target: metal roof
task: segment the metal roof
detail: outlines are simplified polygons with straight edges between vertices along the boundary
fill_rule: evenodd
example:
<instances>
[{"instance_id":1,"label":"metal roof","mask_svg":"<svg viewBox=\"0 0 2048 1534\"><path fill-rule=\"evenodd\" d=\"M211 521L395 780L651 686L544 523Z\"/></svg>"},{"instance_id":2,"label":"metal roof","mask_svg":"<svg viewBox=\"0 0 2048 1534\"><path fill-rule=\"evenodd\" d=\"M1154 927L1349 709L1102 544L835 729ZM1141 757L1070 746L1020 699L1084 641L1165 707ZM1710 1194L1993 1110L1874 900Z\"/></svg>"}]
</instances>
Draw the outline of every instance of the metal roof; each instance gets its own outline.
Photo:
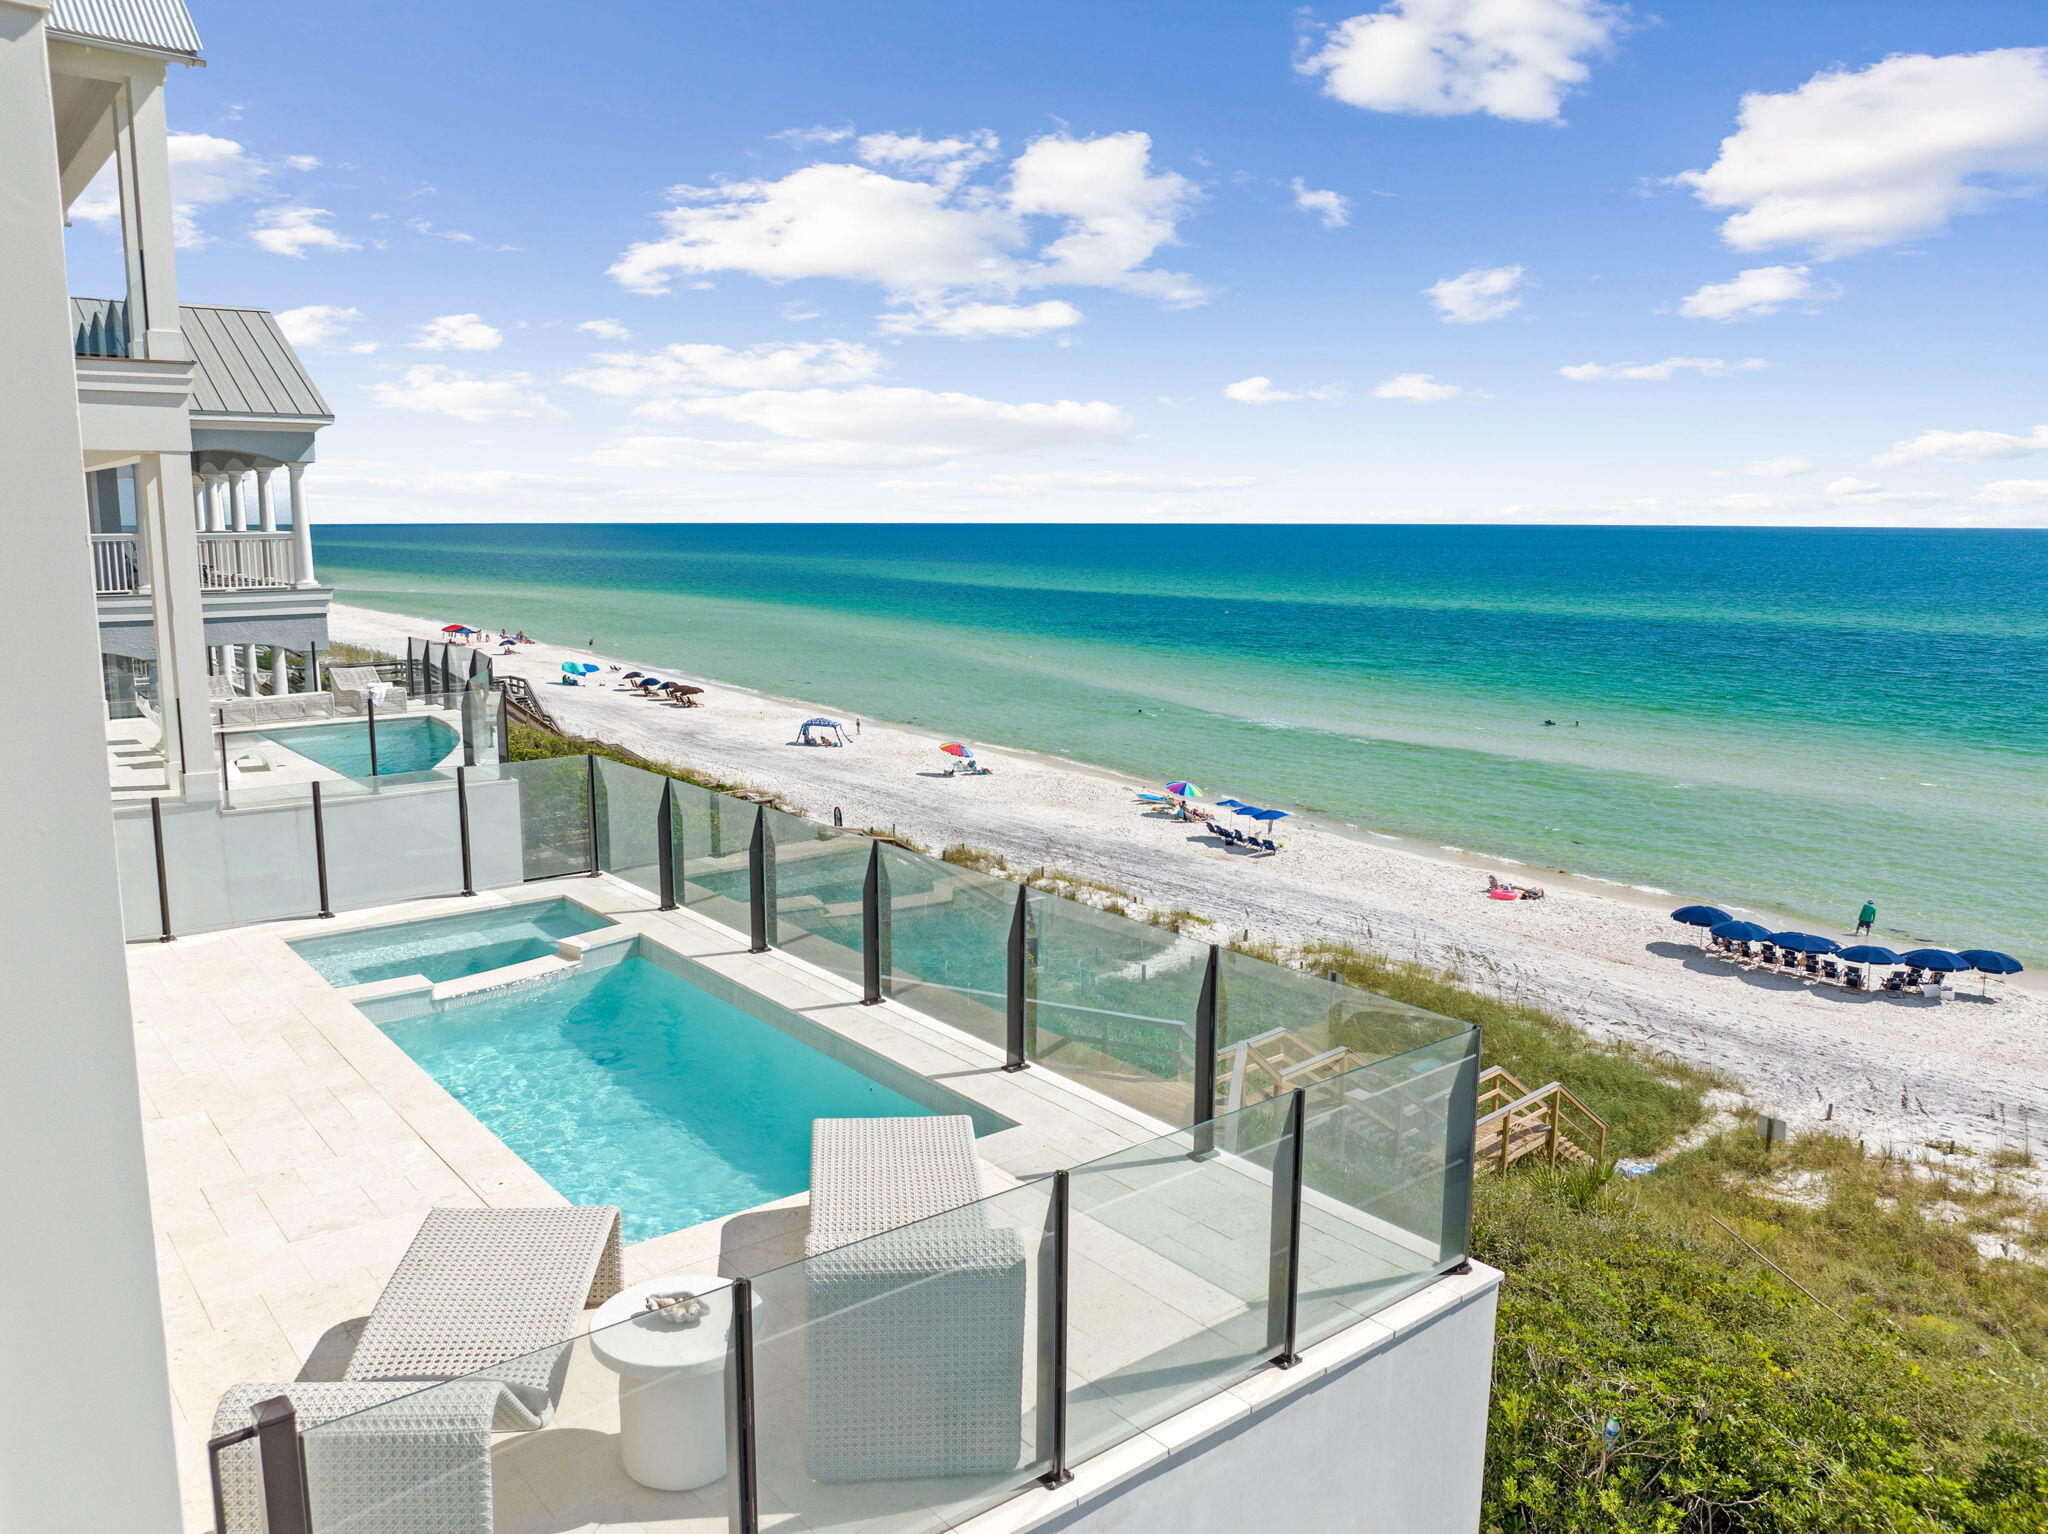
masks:
<instances>
[{"instance_id":1,"label":"metal roof","mask_svg":"<svg viewBox=\"0 0 2048 1534\"><path fill-rule=\"evenodd\" d=\"M191 408L195 414L288 417L332 421L333 414L269 310L185 305L181 307L182 329L197 362Z\"/></svg>"},{"instance_id":2,"label":"metal roof","mask_svg":"<svg viewBox=\"0 0 2048 1534\"><path fill-rule=\"evenodd\" d=\"M53 0L47 25L49 29L89 39L106 41L188 56L197 56L201 44L183 0Z\"/></svg>"}]
</instances>

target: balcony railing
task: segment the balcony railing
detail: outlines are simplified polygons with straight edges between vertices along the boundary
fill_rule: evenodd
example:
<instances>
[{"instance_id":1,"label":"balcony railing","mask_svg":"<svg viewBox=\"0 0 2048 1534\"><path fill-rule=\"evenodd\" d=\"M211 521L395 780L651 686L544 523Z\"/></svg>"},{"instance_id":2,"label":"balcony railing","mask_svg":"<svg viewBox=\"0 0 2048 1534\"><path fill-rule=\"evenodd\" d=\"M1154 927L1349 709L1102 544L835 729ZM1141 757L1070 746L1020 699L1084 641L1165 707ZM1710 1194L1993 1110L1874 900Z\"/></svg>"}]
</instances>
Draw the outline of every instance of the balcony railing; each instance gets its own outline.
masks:
<instances>
[{"instance_id":1,"label":"balcony railing","mask_svg":"<svg viewBox=\"0 0 2048 1534\"><path fill-rule=\"evenodd\" d=\"M262 588L292 588L298 580L290 533L211 532L198 535L202 588L211 591Z\"/></svg>"},{"instance_id":2,"label":"balcony railing","mask_svg":"<svg viewBox=\"0 0 2048 1534\"><path fill-rule=\"evenodd\" d=\"M90 535L96 592L101 595L125 594L134 593L141 589L137 547L134 535L126 533L96 533Z\"/></svg>"}]
</instances>

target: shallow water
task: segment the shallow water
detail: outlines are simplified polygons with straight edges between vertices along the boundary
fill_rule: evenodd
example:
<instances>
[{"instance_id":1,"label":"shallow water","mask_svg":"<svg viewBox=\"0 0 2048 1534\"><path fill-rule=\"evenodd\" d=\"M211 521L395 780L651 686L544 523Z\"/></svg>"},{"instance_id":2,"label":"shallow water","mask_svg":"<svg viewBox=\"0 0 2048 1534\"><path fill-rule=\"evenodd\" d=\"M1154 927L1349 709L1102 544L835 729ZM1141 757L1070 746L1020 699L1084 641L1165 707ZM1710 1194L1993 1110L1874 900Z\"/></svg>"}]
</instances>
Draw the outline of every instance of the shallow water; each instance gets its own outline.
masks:
<instances>
[{"instance_id":1,"label":"shallow water","mask_svg":"<svg viewBox=\"0 0 2048 1534\"><path fill-rule=\"evenodd\" d=\"M1883 930L2048 959L2048 797L2048 533L1396 527L455 526L321 528L322 569L346 602L507 628L986 742L1044 750L1325 817L1697 898L1782 909L1833 932L1871 897Z\"/></svg>"}]
</instances>

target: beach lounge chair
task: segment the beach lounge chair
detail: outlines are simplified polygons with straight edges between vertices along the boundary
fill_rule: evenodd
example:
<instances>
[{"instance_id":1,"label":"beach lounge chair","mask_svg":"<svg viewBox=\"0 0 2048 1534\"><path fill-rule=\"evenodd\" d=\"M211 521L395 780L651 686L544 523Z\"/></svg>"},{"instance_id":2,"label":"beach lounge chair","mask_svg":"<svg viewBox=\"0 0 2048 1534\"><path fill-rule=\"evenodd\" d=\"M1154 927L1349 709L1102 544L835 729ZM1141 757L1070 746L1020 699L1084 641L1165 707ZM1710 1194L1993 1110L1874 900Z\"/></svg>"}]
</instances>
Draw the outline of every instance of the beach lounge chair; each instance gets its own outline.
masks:
<instances>
[{"instance_id":1,"label":"beach lounge chair","mask_svg":"<svg viewBox=\"0 0 2048 1534\"><path fill-rule=\"evenodd\" d=\"M950 1116L813 1120L810 1227L805 1262L809 1473L819 1482L874 1481L928 1476L1013 1474L1021 1459L1024 1331L1028 1291L1025 1247L1015 1231L990 1226L971 1118Z\"/></svg>"},{"instance_id":2,"label":"beach lounge chair","mask_svg":"<svg viewBox=\"0 0 2048 1534\"><path fill-rule=\"evenodd\" d=\"M407 700L405 690L397 684L384 681L374 667L331 667L327 669L330 690L338 706L352 712L363 712L366 698L380 710L403 708Z\"/></svg>"},{"instance_id":3,"label":"beach lounge chair","mask_svg":"<svg viewBox=\"0 0 2048 1534\"><path fill-rule=\"evenodd\" d=\"M456 1529L488 1534L492 1527L490 1434L546 1427L558 1398L584 1308L614 1296L621 1286L620 1211L613 1206L543 1208L437 1208L430 1211L375 1305L341 1380L235 1385L221 1398L213 1424L215 1437L248 1426L256 1403L282 1395L293 1403L301 1431L331 1421L335 1427L304 1437L306 1471L322 1527L362 1534L427 1534ZM222 1451L218 1475L224 1515L217 1534L263 1534L261 1471L252 1442Z\"/></svg>"}]
</instances>

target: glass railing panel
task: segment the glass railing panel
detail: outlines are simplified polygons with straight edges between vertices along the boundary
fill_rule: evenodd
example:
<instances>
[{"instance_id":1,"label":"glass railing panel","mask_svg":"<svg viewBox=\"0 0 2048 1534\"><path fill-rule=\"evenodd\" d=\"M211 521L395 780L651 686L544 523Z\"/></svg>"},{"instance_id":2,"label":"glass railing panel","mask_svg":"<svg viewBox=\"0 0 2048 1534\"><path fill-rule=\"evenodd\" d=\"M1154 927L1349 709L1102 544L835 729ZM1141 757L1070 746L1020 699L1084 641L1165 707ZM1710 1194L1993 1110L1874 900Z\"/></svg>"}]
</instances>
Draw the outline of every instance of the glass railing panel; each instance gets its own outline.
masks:
<instances>
[{"instance_id":1,"label":"glass railing panel","mask_svg":"<svg viewBox=\"0 0 2048 1534\"><path fill-rule=\"evenodd\" d=\"M1005 1042L1009 943L1019 886L987 874L884 844L882 848L884 993L1000 1048Z\"/></svg>"},{"instance_id":2,"label":"glass railing panel","mask_svg":"<svg viewBox=\"0 0 2048 1534\"><path fill-rule=\"evenodd\" d=\"M690 908L738 933L748 933L750 920L749 850L759 807L753 803L678 782L676 800L683 851L683 889L679 898Z\"/></svg>"},{"instance_id":3,"label":"glass railing panel","mask_svg":"<svg viewBox=\"0 0 2048 1534\"><path fill-rule=\"evenodd\" d=\"M1226 949L1219 955L1218 1111L1225 1112L1463 1031L1462 1023L1316 975Z\"/></svg>"},{"instance_id":4,"label":"glass railing panel","mask_svg":"<svg viewBox=\"0 0 2048 1534\"><path fill-rule=\"evenodd\" d=\"M1472 1030L1309 1086L1305 1099L1303 1246L1299 1335L1304 1345L1391 1303L1463 1258L1469 1224L1478 1034Z\"/></svg>"},{"instance_id":5,"label":"glass railing panel","mask_svg":"<svg viewBox=\"0 0 2048 1534\"><path fill-rule=\"evenodd\" d=\"M354 909L455 893L462 889L461 838L457 797L451 785L441 779L408 787L380 778L348 783L322 783L322 806L331 908ZM239 804L229 818L253 812Z\"/></svg>"},{"instance_id":6,"label":"glass railing panel","mask_svg":"<svg viewBox=\"0 0 2048 1534\"><path fill-rule=\"evenodd\" d=\"M584 756L572 756L503 763L501 770L518 785L524 878L530 880L588 871L592 857L588 769Z\"/></svg>"},{"instance_id":7,"label":"glass railing panel","mask_svg":"<svg viewBox=\"0 0 2048 1534\"><path fill-rule=\"evenodd\" d=\"M599 865L603 870L637 886L657 899L660 888L660 810L664 777L606 758L597 758Z\"/></svg>"},{"instance_id":8,"label":"glass railing panel","mask_svg":"<svg viewBox=\"0 0 2048 1534\"><path fill-rule=\"evenodd\" d=\"M775 945L857 984L862 980L863 891L873 843L866 837L820 825L770 808L766 814L774 866Z\"/></svg>"},{"instance_id":9,"label":"glass railing panel","mask_svg":"<svg viewBox=\"0 0 2048 1534\"><path fill-rule=\"evenodd\" d=\"M1031 1001L1027 1011L1029 1058L1168 1124L1187 1124L1193 1119L1194 1021L1208 954L1207 945L1082 903L1034 890L1028 898L1027 954Z\"/></svg>"},{"instance_id":10,"label":"glass railing panel","mask_svg":"<svg viewBox=\"0 0 2048 1534\"><path fill-rule=\"evenodd\" d=\"M295 799L244 812L222 814L211 804L163 801L164 859L174 933L193 932L289 917L315 915L319 909L310 804L303 788ZM136 849L154 859L147 819L137 826Z\"/></svg>"},{"instance_id":11,"label":"glass railing panel","mask_svg":"<svg viewBox=\"0 0 2048 1534\"><path fill-rule=\"evenodd\" d=\"M1196 1129L1157 1139L1073 1169L1069 1179L1071 1210L1069 1384L1069 1456L1080 1461L1220 1391L1277 1355L1274 1309L1276 1198L1282 1235L1289 1159L1283 1155L1289 1105L1282 1099L1243 1110L1213 1130ZM1275 1188L1275 1161L1282 1167L1280 1188Z\"/></svg>"},{"instance_id":12,"label":"glass railing panel","mask_svg":"<svg viewBox=\"0 0 2048 1534\"><path fill-rule=\"evenodd\" d=\"M759 1473L763 1526L885 1534L920 1534L942 1528L1032 1483L1048 1466L1041 1443L1038 1332L1051 1272L1048 1224L1050 1185L1041 1181L757 1276L755 1346Z\"/></svg>"}]
</instances>

